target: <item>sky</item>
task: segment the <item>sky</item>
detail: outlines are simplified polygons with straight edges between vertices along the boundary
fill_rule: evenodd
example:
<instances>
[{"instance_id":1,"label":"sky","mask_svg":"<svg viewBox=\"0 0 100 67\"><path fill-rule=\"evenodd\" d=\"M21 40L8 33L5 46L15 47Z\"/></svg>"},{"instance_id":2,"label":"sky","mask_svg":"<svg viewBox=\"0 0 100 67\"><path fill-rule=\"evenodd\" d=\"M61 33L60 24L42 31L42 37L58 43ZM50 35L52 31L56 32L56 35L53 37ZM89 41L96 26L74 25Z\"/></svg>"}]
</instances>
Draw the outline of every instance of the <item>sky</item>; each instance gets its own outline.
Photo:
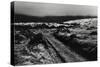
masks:
<instances>
[{"instance_id":1,"label":"sky","mask_svg":"<svg viewBox=\"0 0 100 67\"><path fill-rule=\"evenodd\" d=\"M14 9L15 13L20 14L28 15L33 16L65 16L72 15L70 16L80 15L87 16L85 15L93 16L97 16L97 7L95 6L79 5L75 5L67 4L60 4L48 3L44 3L32 2L28 2L16 1L14 7Z\"/></svg>"}]
</instances>

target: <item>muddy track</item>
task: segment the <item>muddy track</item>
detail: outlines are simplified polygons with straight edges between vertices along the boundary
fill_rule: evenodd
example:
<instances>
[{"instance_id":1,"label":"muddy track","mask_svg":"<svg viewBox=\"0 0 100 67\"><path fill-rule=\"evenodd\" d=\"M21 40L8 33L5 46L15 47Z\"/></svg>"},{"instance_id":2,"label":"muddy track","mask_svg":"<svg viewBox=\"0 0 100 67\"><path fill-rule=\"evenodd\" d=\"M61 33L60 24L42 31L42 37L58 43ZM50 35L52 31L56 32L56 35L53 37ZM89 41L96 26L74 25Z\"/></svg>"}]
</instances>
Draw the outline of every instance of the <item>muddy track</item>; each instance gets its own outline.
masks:
<instances>
[{"instance_id":1,"label":"muddy track","mask_svg":"<svg viewBox=\"0 0 100 67\"><path fill-rule=\"evenodd\" d=\"M54 35L55 39L56 39L62 42L65 46L70 47L71 50L76 52L76 53L80 55L86 59L88 60L86 61L92 61L97 60L97 47L94 48L94 51L91 52L83 50L83 48L81 44L77 41L73 39L69 40L71 39L67 40L65 38L57 36ZM75 44L75 45L74 46L74 44Z\"/></svg>"},{"instance_id":2,"label":"muddy track","mask_svg":"<svg viewBox=\"0 0 100 67\"><path fill-rule=\"evenodd\" d=\"M46 42L50 45L52 46L52 47L55 51L57 55L58 55L62 62L80 62L78 61L82 62L80 61L86 61L86 59L85 59L79 55L74 52L73 52L67 47L63 45L65 44L63 44L52 36L50 35L44 35L43 33L43 37L44 37Z\"/></svg>"},{"instance_id":3,"label":"muddy track","mask_svg":"<svg viewBox=\"0 0 100 67\"><path fill-rule=\"evenodd\" d=\"M51 47L56 53L59 58L60 58L61 62L65 63L66 61L60 54L56 49L48 40L49 39L44 38L47 44L51 46Z\"/></svg>"}]
</instances>

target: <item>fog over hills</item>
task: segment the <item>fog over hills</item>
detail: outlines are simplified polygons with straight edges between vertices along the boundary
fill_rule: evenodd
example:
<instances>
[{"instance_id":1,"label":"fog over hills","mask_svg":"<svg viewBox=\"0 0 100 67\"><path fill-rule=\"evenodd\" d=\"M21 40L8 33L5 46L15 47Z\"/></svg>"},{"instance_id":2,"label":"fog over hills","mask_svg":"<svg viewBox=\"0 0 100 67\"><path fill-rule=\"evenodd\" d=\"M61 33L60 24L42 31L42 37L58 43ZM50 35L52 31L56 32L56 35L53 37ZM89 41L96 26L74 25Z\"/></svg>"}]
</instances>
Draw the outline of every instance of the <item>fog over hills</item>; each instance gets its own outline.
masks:
<instances>
[{"instance_id":1,"label":"fog over hills","mask_svg":"<svg viewBox=\"0 0 100 67\"><path fill-rule=\"evenodd\" d=\"M95 6L79 5L64 4L60 4L46 3L41 3L35 2L33 3L29 2L15 1L13 5L14 5L14 8L13 7L11 8L15 10L14 11L14 16L15 22L21 22L19 21L24 22L57 22L59 23L70 20L82 19L87 18L92 18L97 17L97 7Z\"/></svg>"},{"instance_id":2,"label":"fog over hills","mask_svg":"<svg viewBox=\"0 0 100 67\"><path fill-rule=\"evenodd\" d=\"M74 20L79 19L92 18L96 18L98 16L46 16L42 17L38 16L30 16L19 14L15 14L14 18L15 20L15 22L56 22L54 23L58 22L56 23L61 23L65 21Z\"/></svg>"}]
</instances>

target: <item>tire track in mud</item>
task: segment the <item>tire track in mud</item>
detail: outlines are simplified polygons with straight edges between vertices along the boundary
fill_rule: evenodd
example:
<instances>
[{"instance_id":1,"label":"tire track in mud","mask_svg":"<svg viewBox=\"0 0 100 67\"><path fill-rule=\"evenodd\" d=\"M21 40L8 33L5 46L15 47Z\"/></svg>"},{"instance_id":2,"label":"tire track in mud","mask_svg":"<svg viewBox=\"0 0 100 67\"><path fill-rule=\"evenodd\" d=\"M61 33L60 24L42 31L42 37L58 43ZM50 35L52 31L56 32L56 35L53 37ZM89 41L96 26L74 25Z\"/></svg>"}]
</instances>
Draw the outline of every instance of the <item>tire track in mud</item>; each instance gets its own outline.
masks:
<instances>
[{"instance_id":1,"label":"tire track in mud","mask_svg":"<svg viewBox=\"0 0 100 67\"><path fill-rule=\"evenodd\" d=\"M46 42L50 45L52 46L52 47L55 51L63 63L64 62L77 62L86 61L86 59L85 59L74 52L73 52L67 47L63 45L65 44L63 44L57 40L51 35L49 34L50 35L43 34L43 38L44 37Z\"/></svg>"},{"instance_id":2,"label":"tire track in mud","mask_svg":"<svg viewBox=\"0 0 100 67\"><path fill-rule=\"evenodd\" d=\"M60 54L52 45L48 40L49 39L44 38L44 39L48 45L52 46L51 47L56 53L58 57L59 59L60 57L60 59L64 64L66 61Z\"/></svg>"}]
</instances>

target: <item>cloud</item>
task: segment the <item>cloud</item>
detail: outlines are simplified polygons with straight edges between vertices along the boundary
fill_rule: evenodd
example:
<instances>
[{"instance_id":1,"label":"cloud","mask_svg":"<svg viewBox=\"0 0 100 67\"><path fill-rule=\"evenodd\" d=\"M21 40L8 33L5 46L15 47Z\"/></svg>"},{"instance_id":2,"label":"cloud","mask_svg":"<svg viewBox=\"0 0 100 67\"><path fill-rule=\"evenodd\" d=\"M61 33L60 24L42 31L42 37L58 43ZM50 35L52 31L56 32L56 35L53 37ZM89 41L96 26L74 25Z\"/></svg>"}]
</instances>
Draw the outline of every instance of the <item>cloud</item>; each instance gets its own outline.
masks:
<instances>
[{"instance_id":1,"label":"cloud","mask_svg":"<svg viewBox=\"0 0 100 67\"><path fill-rule=\"evenodd\" d=\"M52 4L48 3L38 3L28 2L24 2L16 1L15 4L15 13L23 14L35 16L49 16L47 15L56 16L73 15L90 15L97 16L97 7L95 6L89 6L83 5L85 6L81 5L76 5L62 4L54 4L50 3Z\"/></svg>"}]
</instances>

